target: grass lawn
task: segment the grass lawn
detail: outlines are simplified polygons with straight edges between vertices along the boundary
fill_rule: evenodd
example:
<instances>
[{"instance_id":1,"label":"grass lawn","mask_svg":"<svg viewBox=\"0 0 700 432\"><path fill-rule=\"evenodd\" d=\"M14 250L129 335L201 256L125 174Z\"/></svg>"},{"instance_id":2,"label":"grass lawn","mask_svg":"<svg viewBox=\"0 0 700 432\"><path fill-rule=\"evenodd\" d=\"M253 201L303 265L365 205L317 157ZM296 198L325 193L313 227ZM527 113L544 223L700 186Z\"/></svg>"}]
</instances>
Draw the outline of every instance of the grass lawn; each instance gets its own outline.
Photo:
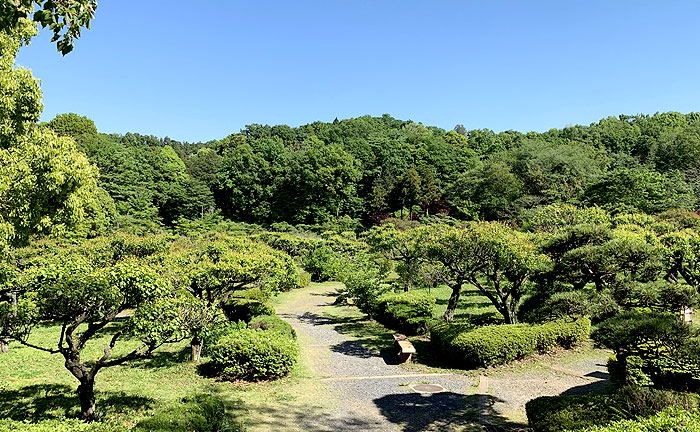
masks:
<instances>
[{"instance_id":1,"label":"grass lawn","mask_svg":"<svg viewBox=\"0 0 700 432\"><path fill-rule=\"evenodd\" d=\"M477 317L492 316L497 313L496 309L488 298L482 295L480 291L475 287L469 284L465 284L462 289L461 295L455 315L455 320L464 319L471 317ZM436 298L433 315L437 319L441 319L447 307L448 301L452 291L447 285L440 285L435 288L415 288L414 292L428 292Z\"/></svg>"},{"instance_id":2,"label":"grass lawn","mask_svg":"<svg viewBox=\"0 0 700 432\"><path fill-rule=\"evenodd\" d=\"M318 396L326 392L324 384L318 381L302 379L310 374L304 356L289 378L267 383L235 383L220 381L200 375L197 365L188 362L188 342L168 346L156 353L153 359L136 361L120 366L103 369L96 377L97 406L101 421L130 428L159 413L177 412L181 398L201 394L213 394L224 402L227 415L233 424L245 423L246 430L273 430L275 424L291 424L306 413L324 409L321 405L325 399ZM75 416L79 414L79 401L75 393L78 382L63 366L63 358L13 343L9 353L0 355L0 418L34 421ZM60 329L56 326L42 326L33 332L30 342L44 346L55 346ZM97 358L111 336L108 328L101 337L86 347L83 358ZM121 346L117 345L115 356L137 345L138 341L125 341Z\"/></svg>"}]
</instances>

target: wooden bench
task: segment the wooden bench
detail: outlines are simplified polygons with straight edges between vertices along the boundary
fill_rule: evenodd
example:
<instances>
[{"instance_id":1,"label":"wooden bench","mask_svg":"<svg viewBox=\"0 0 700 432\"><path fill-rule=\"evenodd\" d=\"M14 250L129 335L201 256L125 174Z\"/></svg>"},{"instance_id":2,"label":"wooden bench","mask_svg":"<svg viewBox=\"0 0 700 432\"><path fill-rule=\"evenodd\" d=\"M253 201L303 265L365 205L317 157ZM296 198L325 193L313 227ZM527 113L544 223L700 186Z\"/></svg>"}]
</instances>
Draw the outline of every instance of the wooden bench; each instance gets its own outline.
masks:
<instances>
[{"instance_id":1,"label":"wooden bench","mask_svg":"<svg viewBox=\"0 0 700 432\"><path fill-rule=\"evenodd\" d=\"M395 341L395 346L398 352L399 359L400 363L409 362L410 364L411 360L412 354L417 353L415 348L405 335L399 334L394 334L393 337Z\"/></svg>"}]
</instances>

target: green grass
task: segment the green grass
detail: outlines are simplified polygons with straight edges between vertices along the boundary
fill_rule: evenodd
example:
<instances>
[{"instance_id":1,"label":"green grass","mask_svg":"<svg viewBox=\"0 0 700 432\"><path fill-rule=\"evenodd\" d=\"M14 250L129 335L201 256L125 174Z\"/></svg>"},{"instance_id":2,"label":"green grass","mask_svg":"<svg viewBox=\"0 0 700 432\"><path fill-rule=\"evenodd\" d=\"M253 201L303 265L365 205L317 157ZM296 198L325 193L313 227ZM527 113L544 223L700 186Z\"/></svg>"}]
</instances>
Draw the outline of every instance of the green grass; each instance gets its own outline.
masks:
<instances>
[{"instance_id":1,"label":"green grass","mask_svg":"<svg viewBox=\"0 0 700 432\"><path fill-rule=\"evenodd\" d=\"M495 314L496 309L487 297L483 296L477 288L469 284L465 284L462 289L460 300L455 315L456 320ZM435 288L415 288L414 291L419 292L428 292L436 298L436 303L434 307L433 316L437 319L441 319L447 307L449 297L451 296L452 290L445 285L441 285Z\"/></svg>"},{"instance_id":2,"label":"green grass","mask_svg":"<svg viewBox=\"0 0 700 432\"><path fill-rule=\"evenodd\" d=\"M224 402L227 415L233 424L243 420L249 431L275 429L274 425L297 421L305 415L323 411L327 390L322 382L302 379L310 375L307 359L303 356L299 364L290 376L278 381L266 383L231 383L204 377L199 372L198 366L187 361L189 346L185 342L168 346L155 354L153 359L135 361L124 365L103 369L96 377L97 406L100 420L130 428L158 413L172 410L178 406L183 397L205 394L215 395ZM75 393L78 382L65 368L61 354L53 355L13 343L9 353L0 355L0 418L36 421L78 416L79 412L79 401ZM47 347L56 345L60 328L56 326L42 326L33 331L30 342ZM101 336L86 347L82 359L93 359L99 356L111 336L108 328ZM138 345L138 341L128 340L115 348L115 356Z\"/></svg>"}]
</instances>

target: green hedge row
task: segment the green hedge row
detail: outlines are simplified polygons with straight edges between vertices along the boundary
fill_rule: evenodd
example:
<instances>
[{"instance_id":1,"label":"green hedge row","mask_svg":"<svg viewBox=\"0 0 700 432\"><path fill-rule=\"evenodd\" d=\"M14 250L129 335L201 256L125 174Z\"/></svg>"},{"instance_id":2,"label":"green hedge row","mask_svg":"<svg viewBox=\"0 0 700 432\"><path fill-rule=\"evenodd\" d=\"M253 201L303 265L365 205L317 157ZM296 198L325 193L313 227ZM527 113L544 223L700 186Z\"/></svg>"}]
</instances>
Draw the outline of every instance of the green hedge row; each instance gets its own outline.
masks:
<instances>
[{"instance_id":1,"label":"green hedge row","mask_svg":"<svg viewBox=\"0 0 700 432\"><path fill-rule=\"evenodd\" d=\"M540 325L514 324L494 325L481 327L474 329L471 324L458 322L441 324L431 328L431 342L436 350L445 354L446 358L452 359L457 367L468 368L490 366L503 364L532 355L537 352L547 352L558 346L565 348L571 348L586 340L589 336L591 324L589 318L580 318L574 321L559 320Z\"/></svg>"},{"instance_id":2,"label":"green hedge row","mask_svg":"<svg viewBox=\"0 0 700 432\"><path fill-rule=\"evenodd\" d=\"M681 408L669 408L653 416L639 419L619 421L605 426L594 426L581 430L581 432L700 432L700 412L696 411L688 411Z\"/></svg>"},{"instance_id":3,"label":"green hedge row","mask_svg":"<svg viewBox=\"0 0 700 432\"><path fill-rule=\"evenodd\" d=\"M388 326L409 334L418 334L425 333L428 329L429 325L433 319L433 309L436 299L428 293L416 292L402 292L400 293L386 293L378 297L376 301L376 314L375 319Z\"/></svg>"},{"instance_id":4,"label":"green hedge row","mask_svg":"<svg viewBox=\"0 0 700 432\"><path fill-rule=\"evenodd\" d=\"M587 427L598 425L604 425L617 421L640 417L649 417L668 407L678 407L688 410L695 410L698 406L698 395L640 387L625 387L612 394L549 396L536 398L526 403L526 411L530 427L536 432L557 432L567 430L580 430Z\"/></svg>"}]
</instances>

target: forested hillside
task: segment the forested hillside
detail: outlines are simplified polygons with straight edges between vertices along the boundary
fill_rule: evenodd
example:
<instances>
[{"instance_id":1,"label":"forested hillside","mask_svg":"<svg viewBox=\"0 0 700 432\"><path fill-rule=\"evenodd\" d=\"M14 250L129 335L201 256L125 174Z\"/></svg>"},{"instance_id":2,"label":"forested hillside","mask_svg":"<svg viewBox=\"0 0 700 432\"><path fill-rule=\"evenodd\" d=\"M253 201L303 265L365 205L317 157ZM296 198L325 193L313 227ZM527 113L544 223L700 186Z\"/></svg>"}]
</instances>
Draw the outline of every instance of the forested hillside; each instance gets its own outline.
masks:
<instances>
[{"instance_id":1,"label":"forested hillside","mask_svg":"<svg viewBox=\"0 0 700 432\"><path fill-rule=\"evenodd\" d=\"M92 120L73 114L60 115L47 124L60 135L73 136L81 149L100 170L100 184L110 195L116 204L116 220L122 229L143 232L184 219L192 220L219 215L237 221L262 224L278 222L314 224L347 215L368 225L397 211L411 217L441 213L462 219L525 220L538 207L561 202L582 205L596 205L611 211L656 213L680 207L696 211L700 190L700 113L667 113L648 115L609 117L587 126L572 126L540 133L507 131L499 133L484 129L466 130L461 124L451 131L393 118L389 115L312 123L302 127L251 125L220 140L204 143L189 143L131 133L122 135L98 133Z\"/></svg>"}]
</instances>

